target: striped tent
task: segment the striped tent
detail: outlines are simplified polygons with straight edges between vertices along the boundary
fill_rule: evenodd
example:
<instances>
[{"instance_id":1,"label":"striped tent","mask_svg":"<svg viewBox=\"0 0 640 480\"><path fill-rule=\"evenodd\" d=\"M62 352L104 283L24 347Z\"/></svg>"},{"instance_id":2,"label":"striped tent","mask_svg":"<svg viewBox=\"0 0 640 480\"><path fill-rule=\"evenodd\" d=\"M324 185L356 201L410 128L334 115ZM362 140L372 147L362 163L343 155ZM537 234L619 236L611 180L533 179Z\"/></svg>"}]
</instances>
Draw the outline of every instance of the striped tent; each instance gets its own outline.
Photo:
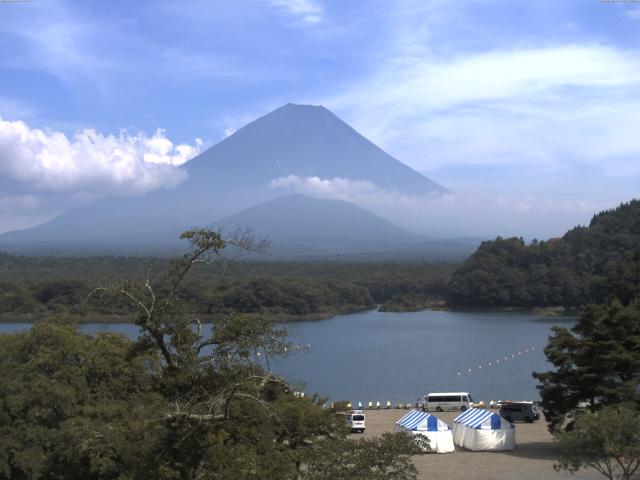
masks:
<instances>
[{"instance_id":1,"label":"striped tent","mask_svg":"<svg viewBox=\"0 0 640 480\"><path fill-rule=\"evenodd\" d=\"M395 423L395 430L400 431L409 432L415 435L421 435L428 438L430 449L438 453L446 453L455 451L451 430L448 425L432 414L416 410L412 410Z\"/></svg>"},{"instance_id":2,"label":"striped tent","mask_svg":"<svg viewBox=\"0 0 640 480\"><path fill-rule=\"evenodd\" d=\"M471 408L459 415L454 419L453 430L453 442L457 445L473 451L489 451L512 450L515 448L515 426L496 413L489 410Z\"/></svg>"}]
</instances>

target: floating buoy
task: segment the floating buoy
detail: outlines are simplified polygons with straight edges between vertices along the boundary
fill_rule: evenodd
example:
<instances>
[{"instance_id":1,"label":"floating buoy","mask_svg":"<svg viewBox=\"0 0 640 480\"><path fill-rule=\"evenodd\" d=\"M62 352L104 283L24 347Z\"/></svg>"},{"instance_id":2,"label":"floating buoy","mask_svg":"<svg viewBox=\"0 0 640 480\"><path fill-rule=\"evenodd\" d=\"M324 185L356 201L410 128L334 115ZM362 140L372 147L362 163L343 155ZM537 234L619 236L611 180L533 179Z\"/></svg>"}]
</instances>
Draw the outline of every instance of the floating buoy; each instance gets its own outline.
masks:
<instances>
[{"instance_id":1,"label":"floating buoy","mask_svg":"<svg viewBox=\"0 0 640 480\"><path fill-rule=\"evenodd\" d=\"M461 376L461 372L457 372L457 375L460 376Z\"/></svg>"},{"instance_id":2,"label":"floating buoy","mask_svg":"<svg viewBox=\"0 0 640 480\"><path fill-rule=\"evenodd\" d=\"M473 371L469 368L468 371L469 372Z\"/></svg>"}]
</instances>

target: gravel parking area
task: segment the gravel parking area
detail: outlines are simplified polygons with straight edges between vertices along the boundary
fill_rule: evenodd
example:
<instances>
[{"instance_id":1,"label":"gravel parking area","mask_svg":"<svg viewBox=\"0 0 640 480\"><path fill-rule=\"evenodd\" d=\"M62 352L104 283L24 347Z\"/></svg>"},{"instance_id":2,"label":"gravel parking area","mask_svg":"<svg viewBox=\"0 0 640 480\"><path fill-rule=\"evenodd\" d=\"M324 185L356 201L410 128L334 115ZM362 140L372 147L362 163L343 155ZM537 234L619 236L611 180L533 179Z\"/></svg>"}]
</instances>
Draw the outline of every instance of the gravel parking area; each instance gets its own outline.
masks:
<instances>
[{"instance_id":1,"label":"gravel parking area","mask_svg":"<svg viewBox=\"0 0 640 480\"><path fill-rule=\"evenodd\" d=\"M530 424L516 422L516 450L508 452L473 452L457 447L456 452L447 454L430 454L414 456L414 462L419 471L419 479L456 480L510 480L514 479L529 480L596 479L605 478L595 471L583 471L573 476L567 473L554 471L553 466L557 458L557 450L552 437L547 431L545 422L543 420ZM353 438L378 436L384 432L393 432L395 423L408 411L393 409L366 411L366 433L352 435ZM457 413L445 412L437 414L439 418L450 425Z\"/></svg>"}]
</instances>

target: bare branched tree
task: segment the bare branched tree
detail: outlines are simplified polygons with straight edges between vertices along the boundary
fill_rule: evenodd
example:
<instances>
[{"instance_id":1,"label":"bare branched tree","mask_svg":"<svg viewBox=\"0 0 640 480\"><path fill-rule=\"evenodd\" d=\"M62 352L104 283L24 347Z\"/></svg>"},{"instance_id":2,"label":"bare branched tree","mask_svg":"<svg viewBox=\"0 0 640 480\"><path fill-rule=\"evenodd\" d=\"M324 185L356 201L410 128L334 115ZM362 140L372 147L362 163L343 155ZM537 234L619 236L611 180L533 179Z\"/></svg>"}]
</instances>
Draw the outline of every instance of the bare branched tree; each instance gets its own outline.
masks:
<instances>
[{"instance_id":1,"label":"bare branched tree","mask_svg":"<svg viewBox=\"0 0 640 480\"><path fill-rule=\"evenodd\" d=\"M250 399L261 405L260 393L268 382L282 382L269 371L269 357L283 353L287 347L285 329L264 318L233 316L219 318L208 328L203 323L198 312L194 312L180 296L180 286L191 270L198 264L219 264L224 271L228 270L231 259L225 252L232 248L237 251L263 253L268 245L266 241L256 241L250 230L239 230L227 236L220 231L205 229L196 229L183 232L181 239L187 240L191 247L188 252L173 261L167 274L154 282L149 272L143 282L126 282L94 289L90 295L113 295L125 300L137 310L136 324L141 328L140 344L154 347L163 359L165 389L174 396L174 407L167 417L186 416L201 420L228 417L232 401L239 398ZM263 358L267 365L267 374L258 360Z\"/></svg>"}]
</instances>

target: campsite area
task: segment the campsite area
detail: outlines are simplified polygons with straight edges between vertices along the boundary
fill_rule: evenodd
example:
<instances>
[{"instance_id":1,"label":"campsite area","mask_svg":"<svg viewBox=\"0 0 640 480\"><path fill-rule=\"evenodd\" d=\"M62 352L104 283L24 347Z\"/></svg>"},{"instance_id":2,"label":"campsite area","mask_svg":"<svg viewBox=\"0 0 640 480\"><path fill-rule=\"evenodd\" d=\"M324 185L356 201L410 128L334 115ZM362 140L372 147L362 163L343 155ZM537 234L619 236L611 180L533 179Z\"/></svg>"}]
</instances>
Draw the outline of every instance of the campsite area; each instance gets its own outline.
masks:
<instances>
[{"instance_id":1,"label":"campsite area","mask_svg":"<svg viewBox=\"0 0 640 480\"><path fill-rule=\"evenodd\" d=\"M547 430L545 421L542 419L531 424L523 423L516 423L516 449L512 451L498 452L472 452L456 446L456 453L417 455L413 460L419 471L419 479L458 480L462 479L471 480L517 479L522 480L583 479L589 480L603 478L596 471L583 471L573 476L564 472L554 472L553 465L557 458L557 450L551 435ZM391 410L366 410L366 432L362 434L353 434L353 438L371 437L378 436L385 432L393 432L395 423L406 414L407 410L389 409ZM436 415L450 426L459 412L443 412Z\"/></svg>"}]
</instances>

